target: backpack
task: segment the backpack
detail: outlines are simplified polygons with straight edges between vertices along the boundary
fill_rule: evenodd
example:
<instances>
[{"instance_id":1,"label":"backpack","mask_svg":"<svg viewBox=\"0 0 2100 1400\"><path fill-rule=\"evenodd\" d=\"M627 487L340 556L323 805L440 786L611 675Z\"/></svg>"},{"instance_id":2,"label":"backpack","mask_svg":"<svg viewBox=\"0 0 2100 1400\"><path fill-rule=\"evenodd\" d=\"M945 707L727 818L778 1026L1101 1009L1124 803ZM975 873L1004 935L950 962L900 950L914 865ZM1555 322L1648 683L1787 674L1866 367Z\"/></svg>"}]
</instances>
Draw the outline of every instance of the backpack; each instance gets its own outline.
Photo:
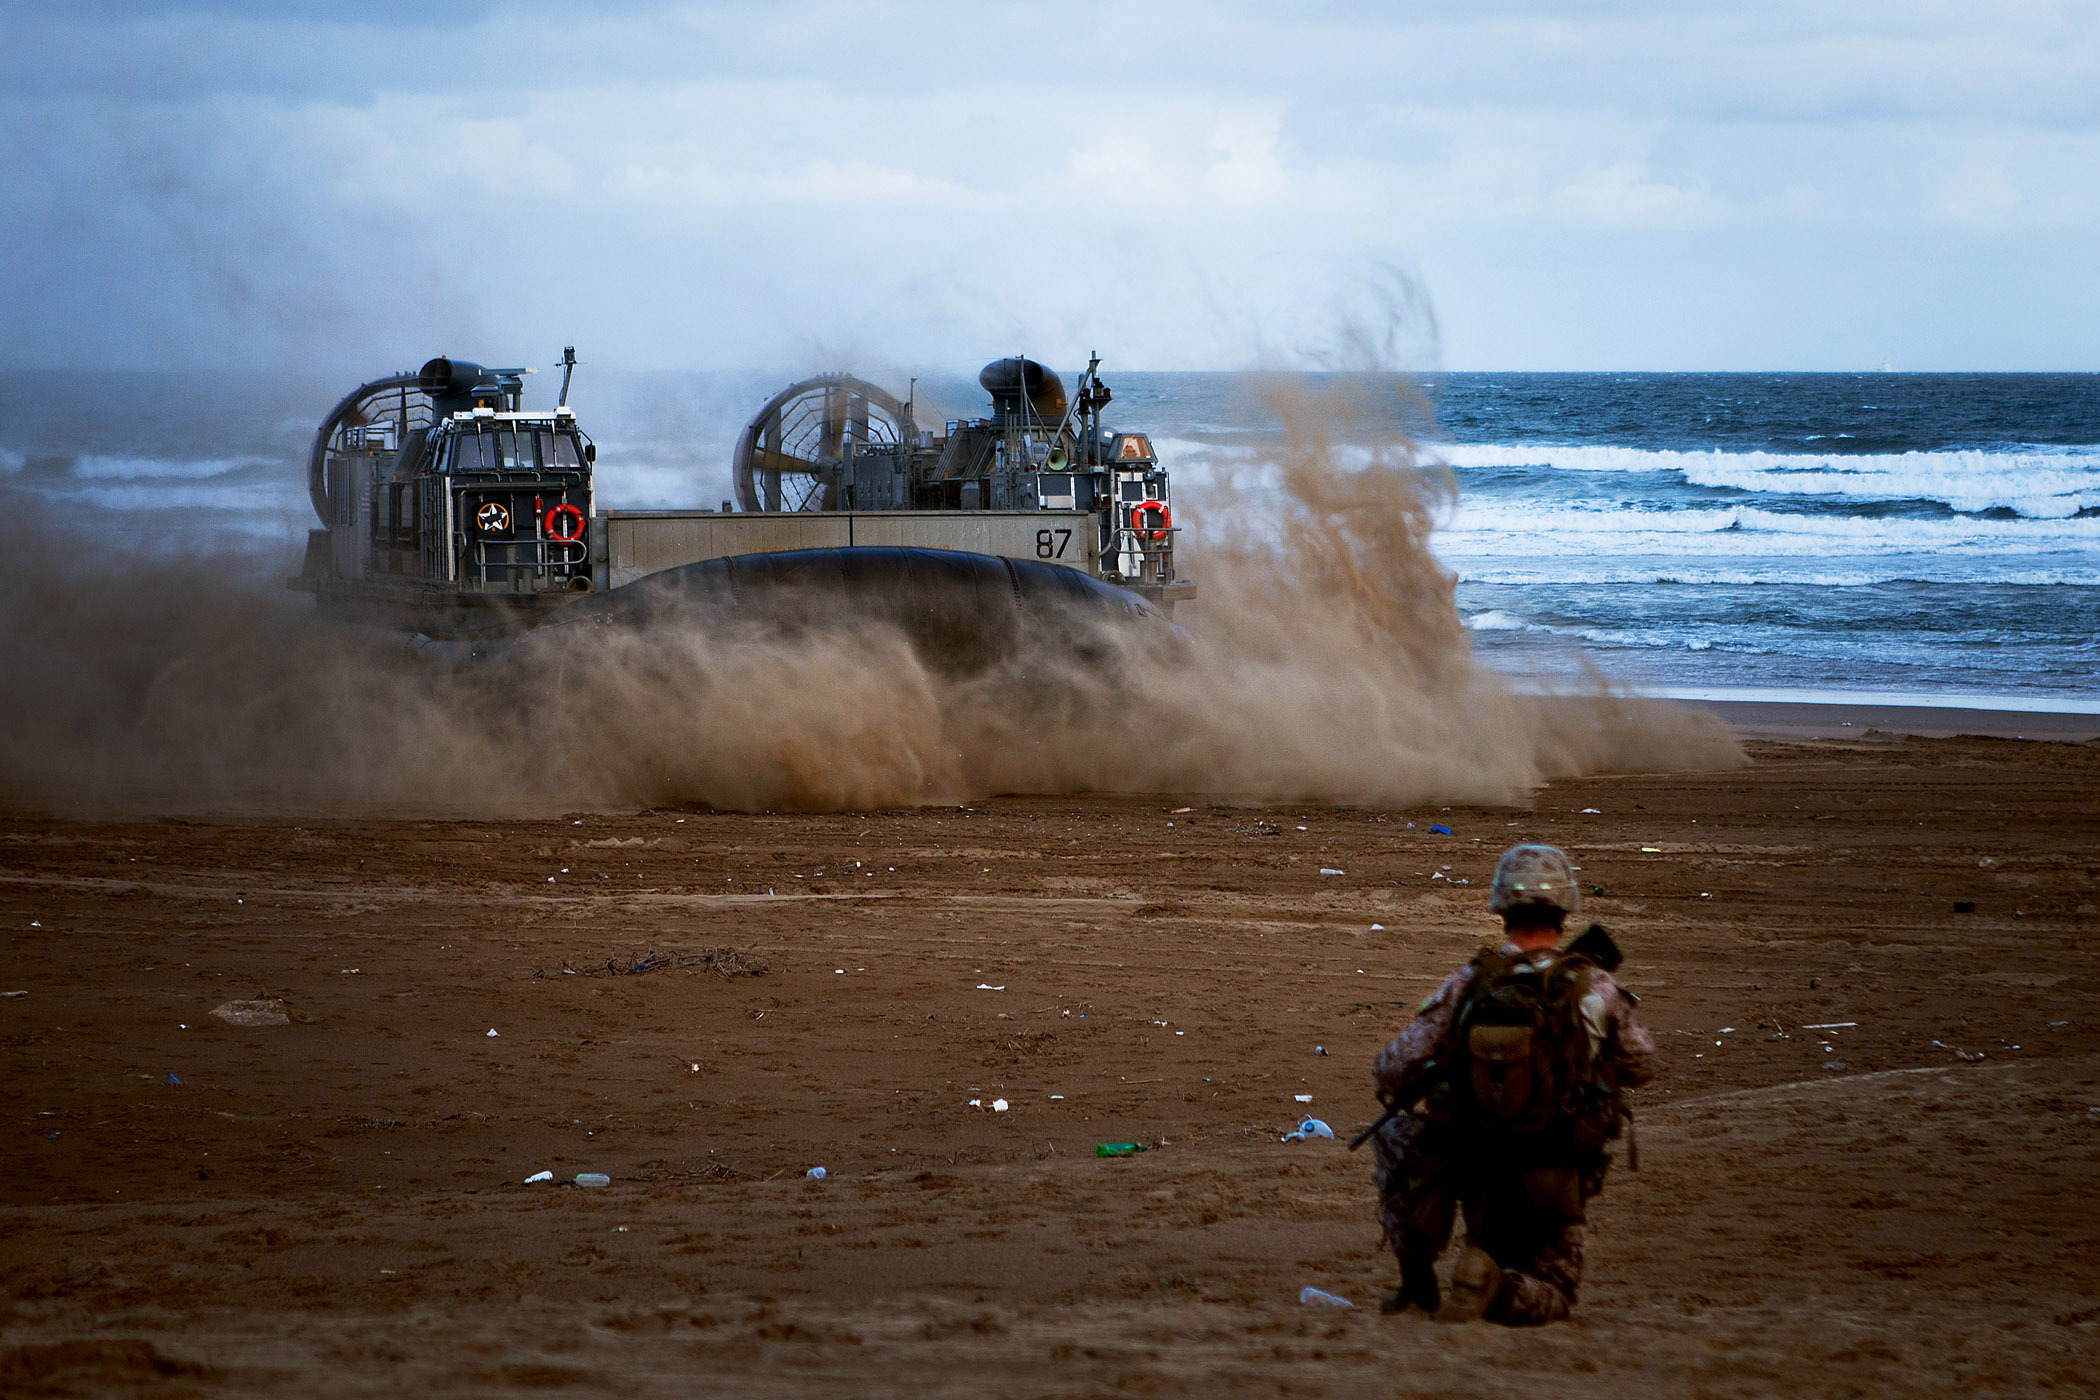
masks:
<instances>
[{"instance_id":1,"label":"backpack","mask_svg":"<svg viewBox=\"0 0 2100 1400\"><path fill-rule=\"evenodd\" d=\"M1454 1022L1450 1083L1462 1118L1476 1127L1507 1134L1534 1136L1565 1130L1581 1143L1595 1147L1619 1134L1621 1111L1618 1094L1601 1073L1580 1009L1596 966L1581 954L1561 953L1540 964L1523 955L1483 949L1473 960L1473 982Z\"/></svg>"}]
</instances>

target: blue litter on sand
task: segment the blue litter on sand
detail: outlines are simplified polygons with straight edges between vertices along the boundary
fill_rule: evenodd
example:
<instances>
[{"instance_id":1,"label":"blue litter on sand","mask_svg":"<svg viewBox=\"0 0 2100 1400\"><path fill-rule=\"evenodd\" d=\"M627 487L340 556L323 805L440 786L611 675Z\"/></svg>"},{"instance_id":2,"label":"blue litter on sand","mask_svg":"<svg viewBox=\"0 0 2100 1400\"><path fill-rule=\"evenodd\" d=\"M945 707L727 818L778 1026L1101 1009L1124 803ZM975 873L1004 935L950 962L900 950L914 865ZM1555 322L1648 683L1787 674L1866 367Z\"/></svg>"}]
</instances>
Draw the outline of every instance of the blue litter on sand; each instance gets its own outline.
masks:
<instances>
[{"instance_id":1,"label":"blue litter on sand","mask_svg":"<svg viewBox=\"0 0 2100 1400\"><path fill-rule=\"evenodd\" d=\"M164 1083L171 1086L179 1087L183 1087L184 1082L174 1073L165 1074Z\"/></svg>"},{"instance_id":2,"label":"blue litter on sand","mask_svg":"<svg viewBox=\"0 0 2100 1400\"><path fill-rule=\"evenodd\" d=\"M1430 828L1432 834L1443 834L1447 835L1452 834L1452 830L1449 826L1438 824Z\"/></svg>"}]
</instances>

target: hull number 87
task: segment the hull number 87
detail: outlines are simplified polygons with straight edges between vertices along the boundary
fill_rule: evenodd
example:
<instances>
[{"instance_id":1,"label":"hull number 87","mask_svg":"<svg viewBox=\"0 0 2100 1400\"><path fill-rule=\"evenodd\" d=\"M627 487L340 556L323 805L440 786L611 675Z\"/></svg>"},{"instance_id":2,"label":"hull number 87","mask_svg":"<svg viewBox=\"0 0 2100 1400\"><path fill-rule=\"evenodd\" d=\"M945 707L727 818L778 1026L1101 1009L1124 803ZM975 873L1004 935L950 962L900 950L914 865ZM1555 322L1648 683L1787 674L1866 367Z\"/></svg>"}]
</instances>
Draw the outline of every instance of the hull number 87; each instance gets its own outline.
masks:
<instances>
[{"instance_id":1,"label":"hull number 87","mask_svg":"<svg viewBox=\"0 0 2100 1400\"><path fill-rule=\"evenodd\" d=\"M1063 559L1073 531L1069 527L1061 529L1043 529L1036 532L1036 554L1038 558L1055 559Z\"/></svg>"}]
</instances>

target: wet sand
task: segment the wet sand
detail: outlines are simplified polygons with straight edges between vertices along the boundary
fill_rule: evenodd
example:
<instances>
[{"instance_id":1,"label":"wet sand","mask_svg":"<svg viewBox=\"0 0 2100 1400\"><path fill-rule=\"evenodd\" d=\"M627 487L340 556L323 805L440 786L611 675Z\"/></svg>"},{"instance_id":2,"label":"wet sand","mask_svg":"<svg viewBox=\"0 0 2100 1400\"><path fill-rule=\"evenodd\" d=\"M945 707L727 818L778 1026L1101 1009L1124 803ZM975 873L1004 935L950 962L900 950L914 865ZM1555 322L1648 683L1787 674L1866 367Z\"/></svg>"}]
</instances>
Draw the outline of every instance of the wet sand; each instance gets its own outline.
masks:
<instances>
[{"instance_id":1,"label":"wet sand","mask_svg":"<svg viewBox=\"0 0 2100 1400\"><path fill-rule=\"evenodd\" d=\"M2100 713L2067 713L1979 708L1855 703L1704 700L1694 706L1714 713L1742 738L1789 741L1822 738L1865 738L1874 734L1928 737L1984 737L2029 739L2084 743L2100 737Z\"/></svg>"},{"instance_id":2,"label":"wet sand","mask_svg":"<svg viewBox=\"0 0 2100 1400\"><path fill-rule=\"evenodd\" d=\"M0 1393L737 1394L1959 1395L2088 1392L2100 1379L2099 745L1864 735L1855 740L1754 744L1746 771L1556 782L1524 809L1259 808L1166 798L998 799L958 808L816 816L654 811L519 822L1 822L0 1007L0 1081L11 1148L0 1184ZM1589 1273L1575 1321L1530 1333L1377 1315L1391 1281L1362 1153L1277 1138L1308 1112L1347 1136L1372 1114L1368 1061L1418 998L1490 931L1481 900L1496 854L1516 838L1551 839L1573 852L1666 1056L1639 1114L1639 1171L1620 1161L1594 1214ZM210 1011L258 995L283 1000L290 1024L235 1029ZM609 1188L522 1184L538 1171L609 1173ZM1306 1284L1356 1300L1350 1312L1300 1306ZM1099 1160L1097 1142L1144 1141L1141 1157Z\"/></svg>"}]
</instances>

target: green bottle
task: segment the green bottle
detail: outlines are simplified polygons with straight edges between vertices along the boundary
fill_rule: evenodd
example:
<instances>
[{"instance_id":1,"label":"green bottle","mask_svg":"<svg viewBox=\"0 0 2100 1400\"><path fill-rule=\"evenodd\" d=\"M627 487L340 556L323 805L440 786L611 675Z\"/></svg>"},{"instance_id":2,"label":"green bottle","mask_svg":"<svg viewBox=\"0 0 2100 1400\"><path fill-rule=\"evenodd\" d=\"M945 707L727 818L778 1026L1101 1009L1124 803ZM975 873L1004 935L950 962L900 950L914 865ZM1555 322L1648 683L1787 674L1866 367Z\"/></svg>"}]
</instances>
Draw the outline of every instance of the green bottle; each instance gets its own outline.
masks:
<instances>
[{"instance_id":1,"label":"green bottle","mask_svg":"<svg viewBox=\"0 0 2100 1400\"><path fill-rule=\"evenodd\" d=\"M1145 1144L1134 1142L1099 1143L1095 1150L1097 1157L1130 1157L1147 1150Z\"/></svg>"}]
</instances>

